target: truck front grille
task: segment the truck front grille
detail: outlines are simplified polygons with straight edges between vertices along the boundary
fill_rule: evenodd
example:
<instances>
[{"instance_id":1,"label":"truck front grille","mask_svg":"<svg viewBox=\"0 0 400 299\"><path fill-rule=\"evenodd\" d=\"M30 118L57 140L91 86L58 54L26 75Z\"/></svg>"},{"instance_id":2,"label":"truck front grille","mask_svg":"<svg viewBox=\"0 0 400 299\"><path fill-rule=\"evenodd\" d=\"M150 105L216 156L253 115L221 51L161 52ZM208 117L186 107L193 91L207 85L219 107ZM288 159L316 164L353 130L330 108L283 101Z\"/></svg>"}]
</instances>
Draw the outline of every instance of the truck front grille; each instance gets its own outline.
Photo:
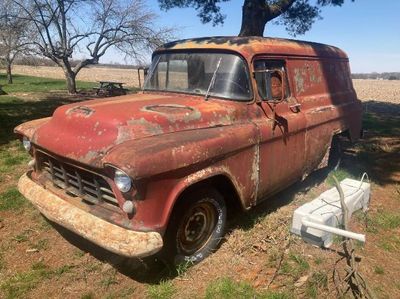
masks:
<instances>
[{"instance_id":1,"label":"truck front grille","mask_svg":"<svg viewBox=\"0 0 400 299\"><path fill-rule=\"evenodd\" d=\"M70 195L76 196L81 198L89 204L108 204L119 208L118 202L110 186L102 176L66 163L63 163L52 157L44 153L40 153L39 166L44 173L52 182L56 186L64 190Z\"/></svg>"}]
</instances>

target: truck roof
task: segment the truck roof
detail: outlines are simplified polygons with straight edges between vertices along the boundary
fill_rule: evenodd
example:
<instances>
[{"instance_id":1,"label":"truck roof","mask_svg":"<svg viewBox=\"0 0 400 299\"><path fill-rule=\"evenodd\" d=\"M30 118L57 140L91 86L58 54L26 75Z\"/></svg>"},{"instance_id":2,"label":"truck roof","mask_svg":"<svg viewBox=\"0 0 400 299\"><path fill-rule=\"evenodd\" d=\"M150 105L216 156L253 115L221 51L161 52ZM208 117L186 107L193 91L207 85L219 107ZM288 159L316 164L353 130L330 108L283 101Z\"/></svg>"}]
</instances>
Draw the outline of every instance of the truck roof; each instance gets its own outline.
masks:
<instances>
[{"instance_id":1,"label":"truck roof","mask_svg":"<svg viewBox=\"0 0 400 299\"><path fill-rule=\"evenodd\" d=\"M276 38L258 37L217 36L215 37L206 37L180 40L167 43L157 49L155 53L162 51L171 50L196 49L205 49L228 50L238 52L247 59L250 59L254 56L260 54L264 54L298 56L336 58L346 59L348 58L345 52L338 48L333 46L317 43L297 40Z\"/></svg>"}]
</instances>

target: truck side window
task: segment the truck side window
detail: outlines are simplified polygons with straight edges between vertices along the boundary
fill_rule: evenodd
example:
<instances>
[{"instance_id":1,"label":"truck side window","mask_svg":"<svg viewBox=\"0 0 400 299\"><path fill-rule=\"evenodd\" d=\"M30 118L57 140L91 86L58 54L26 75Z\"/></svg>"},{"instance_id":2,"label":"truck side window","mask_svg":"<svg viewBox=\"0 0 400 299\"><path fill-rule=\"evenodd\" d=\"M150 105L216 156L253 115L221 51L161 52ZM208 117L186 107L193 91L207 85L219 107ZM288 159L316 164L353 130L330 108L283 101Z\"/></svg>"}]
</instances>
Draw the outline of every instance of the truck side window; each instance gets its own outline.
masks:
<instances>
[{"instance_id":1,"label":"truck side window","mask_svg":"<svg viewBox=\"0 0 400 299\"><path fill-rule=\"evenodd\" d=\"M263 99L268 100L276 100L283 99L287 97L289 93L285 69L283 61L265 60L256 60L254 64L255 77L259 94ZM281 88L284 87L284 90Z\"/></svg>"}]
</instances>

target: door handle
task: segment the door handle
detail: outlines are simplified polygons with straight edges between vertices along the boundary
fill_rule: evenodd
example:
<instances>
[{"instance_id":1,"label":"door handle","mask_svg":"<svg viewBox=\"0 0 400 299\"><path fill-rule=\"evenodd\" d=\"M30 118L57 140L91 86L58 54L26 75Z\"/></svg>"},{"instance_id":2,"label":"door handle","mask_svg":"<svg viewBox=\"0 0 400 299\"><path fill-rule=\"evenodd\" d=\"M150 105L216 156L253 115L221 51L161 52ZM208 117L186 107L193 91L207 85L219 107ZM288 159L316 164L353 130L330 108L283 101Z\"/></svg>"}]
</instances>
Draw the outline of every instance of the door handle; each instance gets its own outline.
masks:
<instances>
[{"instance_id":1,"label":"door handle","mask_svg":"<svg viewBox=\"0 0 400 299\"><path fill-rule=\"evenodd\" d=\"M300 110L301 105L300 103L296 103L292 105L289 105L289 109L293 112L299 112Z\"/></svg>"}]
</instances>

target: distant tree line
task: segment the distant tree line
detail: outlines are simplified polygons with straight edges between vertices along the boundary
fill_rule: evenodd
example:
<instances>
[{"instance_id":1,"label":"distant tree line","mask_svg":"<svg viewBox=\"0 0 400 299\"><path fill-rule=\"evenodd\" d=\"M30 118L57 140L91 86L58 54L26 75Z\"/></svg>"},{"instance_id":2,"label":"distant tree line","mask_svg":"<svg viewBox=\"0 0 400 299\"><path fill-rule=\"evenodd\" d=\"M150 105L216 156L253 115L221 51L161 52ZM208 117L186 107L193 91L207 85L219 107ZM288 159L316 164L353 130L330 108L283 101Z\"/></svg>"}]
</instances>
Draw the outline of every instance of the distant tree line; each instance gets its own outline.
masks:
<instances>
[{"instance_id":1,"label":"distant tree line","mask_svg":"<svg viewBox=\"0 0 400 299\"><path fill-rule=\"evenodd\" d=\"M42 58L44 57L29 55L31 56L21 56L16 58L14 62L15 65L38 66L42 66L57 67L57 64L51 60L47 58ZM109 63L100 63L93 65L87 66L90 67L105 67L125 69L135 69L143 65L141 64L124 64L116 62L113 62ZM74 67L80 63L80 60L76 60L72 59L70 61L71 66Z\"/></svg>"},{"instance_id":2,"label":"distant tree line","mask_svg":"<svg viewBox=\"0 0 400 299\"><path fill-rule=\"evenodd\" d=\"M400 80L400 72L385 72L381 73L375 72L371 72L373 73L353 73L352 76L353 79L374 79L393 80Z\"/></svg>"}]
</instances>

